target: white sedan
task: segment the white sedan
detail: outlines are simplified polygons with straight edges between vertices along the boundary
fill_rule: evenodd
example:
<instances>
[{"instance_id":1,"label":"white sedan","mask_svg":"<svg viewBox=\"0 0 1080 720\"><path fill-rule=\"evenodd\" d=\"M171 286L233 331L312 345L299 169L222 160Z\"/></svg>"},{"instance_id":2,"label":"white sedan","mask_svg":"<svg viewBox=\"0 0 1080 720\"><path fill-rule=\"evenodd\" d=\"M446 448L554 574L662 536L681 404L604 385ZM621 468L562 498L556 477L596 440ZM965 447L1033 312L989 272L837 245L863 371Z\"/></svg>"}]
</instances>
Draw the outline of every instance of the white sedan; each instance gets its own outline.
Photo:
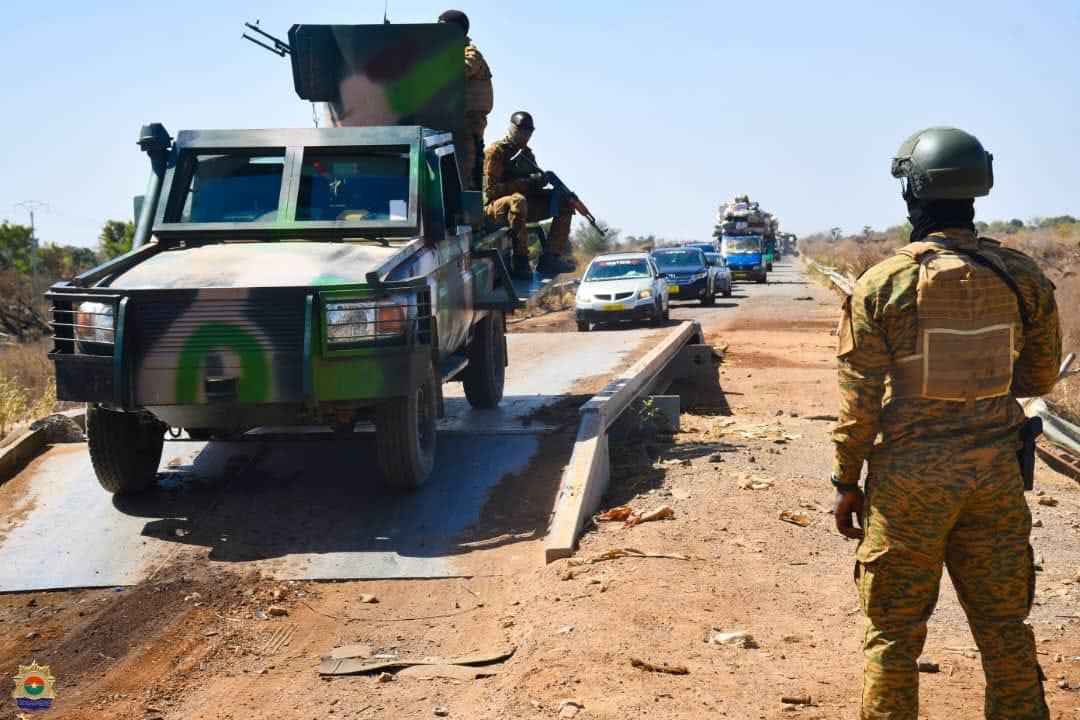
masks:
<instances>
[{"instance_id":1,"label":"white sedan","mask_svg":"<svg viewBox=\"0 0 1080 720\"><path fill-rule=\"evenodd\" d=\"M669 297L666 279L648 253L628 252L597 256L588 266L578 289L575 301L575 317L578 331L587 332L594 323L649 320L658 326L669 318Z\"/></svg>"}]
</instances>

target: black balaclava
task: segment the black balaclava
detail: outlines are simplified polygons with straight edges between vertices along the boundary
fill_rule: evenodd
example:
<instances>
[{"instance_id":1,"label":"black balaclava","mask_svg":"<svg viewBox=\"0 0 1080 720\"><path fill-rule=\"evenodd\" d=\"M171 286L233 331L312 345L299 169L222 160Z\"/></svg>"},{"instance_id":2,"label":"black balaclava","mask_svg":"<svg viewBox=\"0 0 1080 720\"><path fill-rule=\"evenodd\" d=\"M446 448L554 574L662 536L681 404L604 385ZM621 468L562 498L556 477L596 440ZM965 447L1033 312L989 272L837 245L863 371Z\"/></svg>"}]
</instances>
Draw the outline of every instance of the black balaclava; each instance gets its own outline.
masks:
<instances>
[{"instance_id":1,"label":"black balaclava","mask_svg":"<svg viewBox=\"0 0 1080 720\"><path fill-rule=\"evenodd\" d=\"M974 199L922 200L915 197L912 193L910 187L905 187L903 195L908 207L909 220L913 227L910 237L911 242L922 240L931 233L952 228L962 228L974 231Z\"/></svg>"}]
</instances>

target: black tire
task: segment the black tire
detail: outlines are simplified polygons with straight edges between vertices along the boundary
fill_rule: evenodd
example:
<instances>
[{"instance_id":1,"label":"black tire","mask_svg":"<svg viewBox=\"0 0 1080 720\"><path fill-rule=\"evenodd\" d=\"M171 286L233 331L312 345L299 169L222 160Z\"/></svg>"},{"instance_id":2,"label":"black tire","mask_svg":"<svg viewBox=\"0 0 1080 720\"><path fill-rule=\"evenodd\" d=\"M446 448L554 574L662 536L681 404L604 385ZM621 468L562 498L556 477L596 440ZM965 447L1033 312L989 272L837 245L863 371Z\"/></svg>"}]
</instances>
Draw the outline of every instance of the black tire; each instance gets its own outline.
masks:
<instances>
[{"instance_id":1,"label":"black tire","mask_svg":"<svg viewBox=\"0 0 1080 720\"><path fill-rule=\"evenodd\" d=\"M723 293L723 297L726 298L730 298L732 295L732 291L729 284L728 289L726 289Z\"/></svg>"},{"instance_id":2,"label":"black tire","mask_svg":"<svg viewBox=\"0 0 1080 720\"><path fill-rule=\"evenodd\" d=\"M707 289L706 295L701 298L701 305L707 307L715 305L715 287L711 287Z\"/></svg>"},{"instance_id":3,"label":"black tire","mask_svg":"<svg viewBox=\"0 0 1080 720\"><path fill-rule=\"evenodd\" d=\"M666 321L664 315L662 300L658 297L654 310L650 319L651 324L655 326L660 326Z\"/></svg>"},{"instance_id":4,"label":"black tire","mask_svg":"<svg viewBox=\"0 0 1080 720\"><path fill-rule=\"evenodd\" d=\"M496 407L502 399L504 390L507 355L503 314L501 310L493 310L476 325L472 341L468 349L468 364L462 374L463 385L466 398L473 407L486 409Z\"/></svg>"},{"instance_id":5,"label":"black tire","mask_svg":"<svg viewBox=\"0 0 1080 720\"><path fill-rule=\"evenodd\" d=\"M130 495L145 491L152 487L161 459L163 450L165 426L147 413L116 412L91 405L87 407L86 432L92 465L99 483L106 491L118 495Z\"/></svg>"},{"instance_id":6,"label":"black tire","mask_svg":"<svg viewBox=\"0 0 1080 720\"><path fill-rule=\"evenodd\" d=\"M769 272L773 271L773 262L772 264L771 262L767 264L766 270Z\"/></svg>"},{"instance_id":7,"label":"black tire","mask_svg":"<svg viewBox=\"0 0 1080 720\"><path fill-rule=\"evenodd\" d=\"M665 307L661 304L663 308L662 313L662 319L665 324L670 320L670 303Z\"/></svg>"},{"instance_id":8,"label":"black tire","mask_svg":"<svg viewBox=\"0 0 1080 720\"><path fill-rule=\"evenodd\" d=\"M394 489L409 490L418 488L426 482L434 465L436 441L437 399L437 389L434 369L429 367L425 378L411 395L385 401L377 407L375 420L377 455L379 466L386 484Z\"/></svg>"},{"instance_id":9,"label":"black tire","mask_svg":"<svg viewBox=\"0 0 1080 720\"><path fill-rule=\"evenodd\" d=\"M763 274L755 281L759 284L763 284L767 282L767 274Z\"/></svg>"},{"instance_id":10,"label":"black tire","mask_svg":"<svg viewBox=\"0 0 1080 720\"><path fill-rule=\"evenodd\" d=\"M589 321L581 319L576 320L577 332L589 332L591 328Z\"/></svg>"}]
</instances>

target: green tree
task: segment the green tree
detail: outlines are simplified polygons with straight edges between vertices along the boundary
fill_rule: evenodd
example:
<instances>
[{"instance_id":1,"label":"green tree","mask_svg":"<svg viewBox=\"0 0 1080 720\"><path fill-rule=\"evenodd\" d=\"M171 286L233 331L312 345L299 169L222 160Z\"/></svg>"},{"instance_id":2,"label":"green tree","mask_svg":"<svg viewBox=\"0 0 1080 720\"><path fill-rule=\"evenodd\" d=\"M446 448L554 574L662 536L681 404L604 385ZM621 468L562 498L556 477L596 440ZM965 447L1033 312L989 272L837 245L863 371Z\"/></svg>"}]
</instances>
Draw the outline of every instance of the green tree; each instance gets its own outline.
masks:
<instances>
[{"instance_id":1,"label":"green tree","mask_svg":"<svg viewBox=\"0 0 1080 720\"><path fill-rule=\"evenodd\" d=\"M135 229L135 223L128 221L107 220L105 223L99 236L100 253L104 259L110 259L123 254L131 250Z\"/></svg>"},{"instance_id":2,"label":"green tree","mask_svg":"<svg viewBox=\"0 0 1080 720\"><path fill-rule=\"evenodd\" d=\"M29 275L32 269L32 239L30 227L3 221L0 225L0 270L13 270L20 274Z\"/></svg>"},{"instance_id":3,"label":"green tree","mask_svg":"<svg viewBox=\"0 0 1080 720\"><path fill-rule=\"evenodd\" d=\"M602 220L598 220L597 225L603 230L602 234L589 224L581 224L571 235L570 241L574 250L588 256L594 256L609 251L618 241L620 230L612 227Z\"/></svg>"}]
</instances>

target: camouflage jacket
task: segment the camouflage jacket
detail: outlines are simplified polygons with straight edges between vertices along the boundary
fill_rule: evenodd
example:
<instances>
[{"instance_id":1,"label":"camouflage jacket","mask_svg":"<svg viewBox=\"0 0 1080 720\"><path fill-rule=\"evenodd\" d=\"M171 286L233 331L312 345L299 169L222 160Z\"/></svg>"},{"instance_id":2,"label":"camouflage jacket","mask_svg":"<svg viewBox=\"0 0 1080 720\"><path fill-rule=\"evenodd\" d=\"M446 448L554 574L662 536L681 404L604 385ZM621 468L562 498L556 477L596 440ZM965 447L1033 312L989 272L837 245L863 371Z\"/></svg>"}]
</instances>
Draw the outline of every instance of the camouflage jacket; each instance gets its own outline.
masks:
<instances>
[{"instance_id":1,"label":"camouflage jacket","mask_svg":"<svg viewBox=\"0 0 1080 720\"><path fill-rule=\"evenodd\" d=\"M998 255L1019 288L1029 317L1029 326L1023 333L1023 347L1014 364L1011 396L980 400L971 408L962 403L915 398L893 399L886 396L886 380L896 358L913 354L917 337L916 294L920 266L912 258L899 254L872 267L856 281L852 296L846 299L839 329L838 365L840 398L838 422L831 436L836 447L834 474L841 483L857 483L863 463L873 450L940 444L970 447L1019 442L1018 430L1025 417L1015 398L1043 395L1052 389L1061 363L1061 338L1053 285L1030 257L963 229L930 234L926 241L944 241L954 246Z\"/></svg>"},{"instance_id":2,"label":"camouflage jacket","mask_svg":"<svg viewBox=\"0 0 1080 720\"><path fill-rule=\"evenodd\" d=\"M466 114L477 113L485 115L489 114L493 106L492 74L484 56L469 39L465 48L465 75L466 89L465 110Z\"/></svg>"},{"instance_id":3,"label":"camouflage jacket","mask_svg":"<svg viewBox=\"0 0 1080 720\"><path fill-rule=\"evenodd\" d=\"M527 178L534 171L523 161L511 162L511 158L521 149L506 137L484 148L483 181L484 203L488 204L500 198L516 193L526 193L534 186ZM531 148L525 147L523 152L535 161L535 157Z\"/></svg>"}]
</instances>

